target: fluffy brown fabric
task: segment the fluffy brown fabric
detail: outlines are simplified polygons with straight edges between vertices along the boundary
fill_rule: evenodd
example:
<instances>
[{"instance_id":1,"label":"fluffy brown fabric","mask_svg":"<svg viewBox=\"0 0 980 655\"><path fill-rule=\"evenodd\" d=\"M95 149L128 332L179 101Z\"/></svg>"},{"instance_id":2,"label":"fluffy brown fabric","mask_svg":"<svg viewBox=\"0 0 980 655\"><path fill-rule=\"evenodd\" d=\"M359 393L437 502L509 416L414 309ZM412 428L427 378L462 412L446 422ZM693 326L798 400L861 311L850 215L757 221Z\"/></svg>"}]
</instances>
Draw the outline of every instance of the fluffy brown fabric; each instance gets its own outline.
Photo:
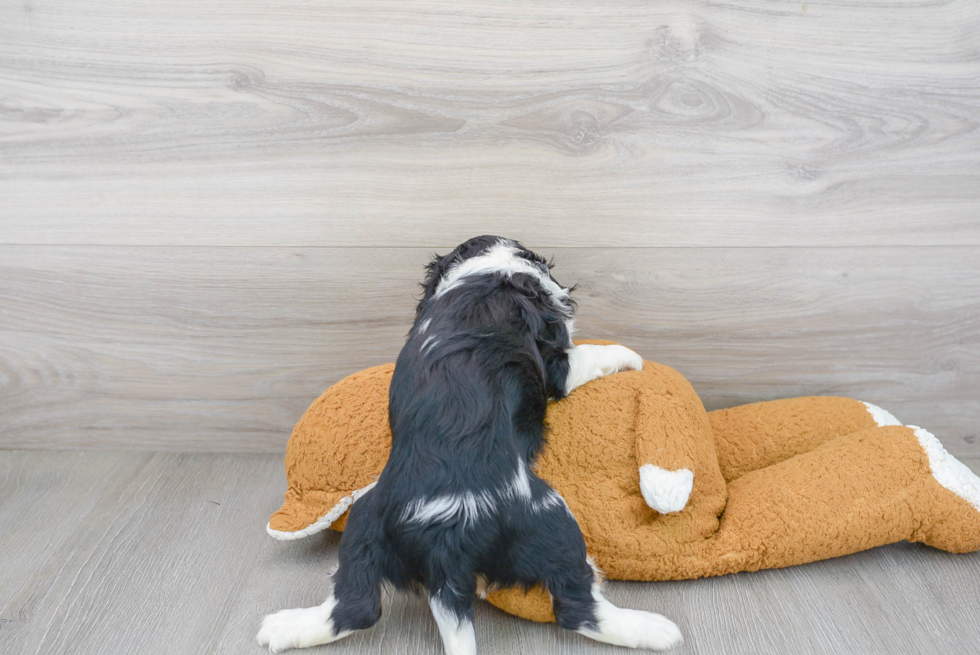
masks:
<instances>
[{"instance_id":1,"label":"fluffy brown fabric","mask_svg":"<svg viewBox=\"0 0 980 655\"><path fill-rule=\"evenodd\" d=\"M536 467L537 473L559 491L578 520L591 555L609 578L635 580L685 579L786 566L843 555L901 540L919 541L954 553L980 550L980 512L933 479L928 458L910 427L877 427L863 403L845 398L812 397L760 403L707 413L691 385L672 368L646 361L643 371L624 372L593 381L548 408L549 442ZM287 448L286 469L289 487L282 508L270 519L270 529L286 533L307 529L381 474L392 441L387 422L387 393L393 364L365 370L337 383L315 401L296 426ZM649 508L640 493L638 468L646 463L671 471L685 468L694 471L694 488L682 512L663 515ZM493 591L487 599L508 612L537 621L554 620L546 593L538 589ZM329 527L342 530L346 512Z\"/></svg>"},{"instance_id":2,"label":"fluffy brown fabric","mask_svg":"<svg viewBox=\"0 0 980 655\"><path fill-rule=\"evenodd\" d=\"M287 446L285 464L288 487L282 507L270 518L269 527L281 532L294 532L306 528L328 513L344 498L375 481L386 463L391 443L391 434L388 422L388 390L395 364L386 364L364 370L347 377L325 391L307 410L295 426ZM346 512L330 527L342 531L347 516Z\"/></svg>"}]
</instances>

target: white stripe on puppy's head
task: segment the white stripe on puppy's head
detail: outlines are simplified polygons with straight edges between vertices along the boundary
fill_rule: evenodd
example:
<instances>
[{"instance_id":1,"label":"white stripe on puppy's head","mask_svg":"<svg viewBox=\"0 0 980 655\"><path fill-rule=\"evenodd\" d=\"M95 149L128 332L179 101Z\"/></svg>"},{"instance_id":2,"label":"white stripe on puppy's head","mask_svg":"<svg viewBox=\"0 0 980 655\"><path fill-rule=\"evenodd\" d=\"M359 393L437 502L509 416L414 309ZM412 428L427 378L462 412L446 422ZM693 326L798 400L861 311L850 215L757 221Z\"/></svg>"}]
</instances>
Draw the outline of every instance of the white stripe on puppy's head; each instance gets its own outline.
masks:
<instances>
[{"instance_id":1,"label":"white stripe on puppy's head","mask_svg":"<svg viewBox=\"0 0 980 655\"><path fill-rule=\"evenodd\" d=\"M480 255L469 257L451 265L439 281L436 287L434 297L438 297L449 291L462 285L467 277L497 273L509 276L520 273L535 277L545 291L560 308L568 305L569 291L561 286L552 278L545 264L540 267L527 258L520 255L522 249L516 242L506 239L500 238Z\"/></svg>"}]
</instances>

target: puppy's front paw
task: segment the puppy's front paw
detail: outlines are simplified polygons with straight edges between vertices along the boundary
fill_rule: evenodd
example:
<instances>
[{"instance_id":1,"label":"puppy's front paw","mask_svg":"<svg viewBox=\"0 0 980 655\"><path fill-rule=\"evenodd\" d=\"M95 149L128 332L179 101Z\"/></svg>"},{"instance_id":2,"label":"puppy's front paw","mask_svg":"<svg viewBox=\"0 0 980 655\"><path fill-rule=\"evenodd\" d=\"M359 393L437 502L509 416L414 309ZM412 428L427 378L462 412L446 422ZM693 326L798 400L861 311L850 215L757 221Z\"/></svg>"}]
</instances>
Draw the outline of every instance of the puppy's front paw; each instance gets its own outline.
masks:
<instances>
[{"instance_id":1,"label":"puppy's front paw","mask_svg":"<svg viewBox=\"0 0 980 655\"><path fill-rule=\"evenodd\" d=\"M603 360L601 369L603 375L609 375L617 372L629 370L642 370L643 366L643 360L641 356L630 349L620 345L604 346L603 355Z\"/></svg>"},{"instance_id":2,"label":"puppy's front paw","mask_svg":"<svg viewBox=\"0 0 980 655\"><path fill-rule=\"evenodd\" d=\"M569 371L566 382L566 393L570 393L574 389L592 380L624 370L643 370L643 360L637 353L623 346L617 345L601 345L583 344L568 350Z\"/></svg>"}]
</instances>

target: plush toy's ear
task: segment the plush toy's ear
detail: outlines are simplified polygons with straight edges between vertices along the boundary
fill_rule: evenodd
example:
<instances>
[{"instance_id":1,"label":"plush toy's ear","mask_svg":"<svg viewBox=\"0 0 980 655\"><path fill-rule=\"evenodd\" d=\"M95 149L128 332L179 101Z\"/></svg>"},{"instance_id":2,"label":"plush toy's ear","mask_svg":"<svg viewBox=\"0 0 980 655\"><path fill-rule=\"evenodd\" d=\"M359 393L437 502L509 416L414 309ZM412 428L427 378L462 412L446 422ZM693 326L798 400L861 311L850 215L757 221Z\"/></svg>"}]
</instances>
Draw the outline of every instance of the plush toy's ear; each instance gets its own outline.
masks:
<instances>
[{"instance_id":1,"label":"plush toy's ear","mask_svg":"<svg viewBox=\"0 0 980 655\"><path fill-rule=\"evenodd\" d=\"M267 530L269 534L279 539L294 539L307 536L328 528L341 529L349 506L372 487L383 469L390 451L391 435L388 420L388 392L394 364L385 364L356 373L332 386L309 407L295 427L288 443L285 461L288 489L281 509L271 517Z\"/></svg>"},{"instance_id":2,"label":"plush toy's ear","mask_svg":"<svg viewBox=\"0 0 980 655\"><path fill-rule=\"evenodd\" d=\"M376 484L372 482L364 487L351 492L333 490L311 490L303 495L292 487L287 491L281 508L271 516L266 531L272 536L280 540L292 540L302 538L330 528L341 531L346 523L347 511L356 500Z\"/></svg>"},{"instance_id":3,"label":"plush toy's ear","mask_svg":"<svg viewBox=\"0 0 980 655\"><path fill-rule=\"evenodd\" d=\"M676 404L673 399L641 390L638 397L636 432L637 437L636 452L639 468L640 490L647 505L661 514L680 512L687 504L693 489L695 461L692 445L699 439L695 432L698 426L691 425L690 412Z\"/></svg>"}]
</instances>

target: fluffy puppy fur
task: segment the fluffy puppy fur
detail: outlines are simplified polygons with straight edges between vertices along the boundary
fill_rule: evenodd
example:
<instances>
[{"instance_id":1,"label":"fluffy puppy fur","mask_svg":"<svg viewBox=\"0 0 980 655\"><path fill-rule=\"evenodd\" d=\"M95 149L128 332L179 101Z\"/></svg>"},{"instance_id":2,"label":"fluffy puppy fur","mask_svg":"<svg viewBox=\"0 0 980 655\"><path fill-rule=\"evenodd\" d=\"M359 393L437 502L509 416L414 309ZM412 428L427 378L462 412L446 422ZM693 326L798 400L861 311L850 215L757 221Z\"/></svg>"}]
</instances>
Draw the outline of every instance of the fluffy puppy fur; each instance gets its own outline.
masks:
<instances>
[{"instance_id":1,"label":"fluffy puppy fur","mask_svg":"<svg viewBox=\"0 0 980 655\"><path fill-rule=\"evenodd\" d=\"M375 624L381 615L381 584L426 591L448 655L472 655L477 651L472 620L474 596L487 584L506 586L543 584L552 596L557 625L600 641L635 648L666 649L682 641L678 627L660 615L614 607L603 597L577 522L560 495L534 473L532 466L544 443L544 417L548 399L561 399L578 386L603 375L642 367L642 358L622 346L572 346L571 337L575 305L568 289L556 283L546 260L511 240L481 235L429 263L415 322L397 361L390 389L391 454L377 484L352 506L341 544L331 597L319 607L283 611L266 617L257 639L273 651L328 643Z\"/></svg>"}]
</instances>

